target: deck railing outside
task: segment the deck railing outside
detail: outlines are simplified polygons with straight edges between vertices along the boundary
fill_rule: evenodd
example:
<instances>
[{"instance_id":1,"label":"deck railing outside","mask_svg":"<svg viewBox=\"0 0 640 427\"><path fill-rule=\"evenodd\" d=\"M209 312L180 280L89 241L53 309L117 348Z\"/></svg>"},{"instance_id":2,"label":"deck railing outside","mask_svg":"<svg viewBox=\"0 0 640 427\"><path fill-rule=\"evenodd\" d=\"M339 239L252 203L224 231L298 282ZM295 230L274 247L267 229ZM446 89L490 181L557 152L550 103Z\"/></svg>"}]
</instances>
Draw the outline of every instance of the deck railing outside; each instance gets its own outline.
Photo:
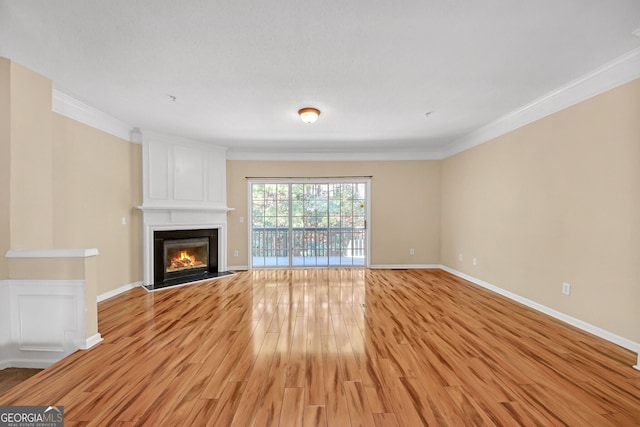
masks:
<instances>
[{"instance_id":1,"label":"deck railing outside","mask_svg":"<svg viewBox=\"0 0 640 427\"><path fill-rule=\"evenodd\" d=\"M294 227L290 229L286 227L261 227L253 229L253 257L288 257L290 252L293 257L365 257L365 228L306 227ZM291 247L289 243L289 231L292 232Z\"/></svg>"}]
</instances>

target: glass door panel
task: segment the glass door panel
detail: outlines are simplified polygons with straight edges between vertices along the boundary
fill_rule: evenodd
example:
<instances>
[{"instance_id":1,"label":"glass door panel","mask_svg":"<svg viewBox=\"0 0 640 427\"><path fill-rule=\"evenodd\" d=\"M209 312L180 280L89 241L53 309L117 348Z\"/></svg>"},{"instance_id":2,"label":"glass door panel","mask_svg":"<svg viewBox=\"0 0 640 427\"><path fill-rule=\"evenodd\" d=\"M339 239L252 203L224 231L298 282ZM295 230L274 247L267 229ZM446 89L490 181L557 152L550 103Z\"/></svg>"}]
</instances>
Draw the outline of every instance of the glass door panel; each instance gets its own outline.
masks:
<instances>
[{"instance_id":1,"label":"glass door panel","mask_svg":"<svg viewBox=\"0 0 640 427\"><path fill-rule=\"evenodd\" d=\"M307 266L366 266L367 244L367 231L366 227L368 182L338 182L334 180L328 182L250 182L251 204L251 244L252 267Z\"/></svg>"}]
</instances>

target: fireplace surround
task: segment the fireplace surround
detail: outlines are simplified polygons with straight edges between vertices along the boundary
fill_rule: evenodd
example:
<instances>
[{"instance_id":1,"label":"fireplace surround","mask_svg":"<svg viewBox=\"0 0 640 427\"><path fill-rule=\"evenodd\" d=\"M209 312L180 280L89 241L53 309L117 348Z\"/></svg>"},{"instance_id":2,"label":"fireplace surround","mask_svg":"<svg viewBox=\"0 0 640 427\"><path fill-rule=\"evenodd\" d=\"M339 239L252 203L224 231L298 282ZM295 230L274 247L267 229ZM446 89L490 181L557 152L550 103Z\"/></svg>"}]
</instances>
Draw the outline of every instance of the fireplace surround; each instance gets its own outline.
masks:
<instances>
[{"instance_id":1,"label":"fireplace surround","mask_svg":"<svg viewBox=\"0 0 640 427\"><path fill-rule=\"evenodd\" d=\"M188 283L212 279L231 274L226 269L226 224L206 222L187 224L172 220L186 217L191 218L197 216L197 212L182 212L181 216L168 215L166 210L147 208L144 212L145 223L143 231L144 288L151 291ZM183 259L188 256L191 261L171 264L172 259ZM210 213L206 216L221 216L227 213Z\"/></svg>"}]
</instances>

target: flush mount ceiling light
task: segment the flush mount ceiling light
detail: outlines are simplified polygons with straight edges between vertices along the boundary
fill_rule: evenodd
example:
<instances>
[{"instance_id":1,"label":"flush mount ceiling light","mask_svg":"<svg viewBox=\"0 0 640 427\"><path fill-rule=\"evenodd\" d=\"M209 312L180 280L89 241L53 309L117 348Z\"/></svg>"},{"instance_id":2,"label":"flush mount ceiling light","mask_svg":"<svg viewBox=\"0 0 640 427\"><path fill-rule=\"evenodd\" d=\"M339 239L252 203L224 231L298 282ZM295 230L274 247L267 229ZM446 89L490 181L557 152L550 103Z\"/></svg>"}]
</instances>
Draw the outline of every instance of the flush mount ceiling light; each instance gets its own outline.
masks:
<instances>
[{"instance_id":1,"label":"flush mount ceiling light","mask_svg":"<svg viewBox=\"0 0 640 427\"><path fill-rule=\"evenodd\" d=\"M307 107L308 108L303 108L298 111L298 113L302 121L309 124L314 123L317 119L320 114L319 110L315 108Z\"/></svg>"}]
</instances>

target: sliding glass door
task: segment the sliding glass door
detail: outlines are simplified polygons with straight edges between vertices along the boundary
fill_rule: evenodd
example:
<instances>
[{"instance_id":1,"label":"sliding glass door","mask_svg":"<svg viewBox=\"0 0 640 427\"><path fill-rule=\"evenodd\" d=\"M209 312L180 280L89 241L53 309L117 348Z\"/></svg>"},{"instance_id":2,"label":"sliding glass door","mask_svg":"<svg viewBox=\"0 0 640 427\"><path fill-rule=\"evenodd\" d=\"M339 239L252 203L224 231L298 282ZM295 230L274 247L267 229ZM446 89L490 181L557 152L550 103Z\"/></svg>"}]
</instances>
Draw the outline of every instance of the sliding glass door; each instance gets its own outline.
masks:
<instances>
[{"instance_id":1,"label":"sliding glass door","mask_svg":"<svg viewBox=\"0 0 640 427\"><path fill-rule=\"evenodd\" d=\"M249 187L251 214L251 257L252 267L327 266L367 266L368 239L367 220L369 184L369 179L339 179L308 180L250 180Z\"/></svg>"}]
</instances>

